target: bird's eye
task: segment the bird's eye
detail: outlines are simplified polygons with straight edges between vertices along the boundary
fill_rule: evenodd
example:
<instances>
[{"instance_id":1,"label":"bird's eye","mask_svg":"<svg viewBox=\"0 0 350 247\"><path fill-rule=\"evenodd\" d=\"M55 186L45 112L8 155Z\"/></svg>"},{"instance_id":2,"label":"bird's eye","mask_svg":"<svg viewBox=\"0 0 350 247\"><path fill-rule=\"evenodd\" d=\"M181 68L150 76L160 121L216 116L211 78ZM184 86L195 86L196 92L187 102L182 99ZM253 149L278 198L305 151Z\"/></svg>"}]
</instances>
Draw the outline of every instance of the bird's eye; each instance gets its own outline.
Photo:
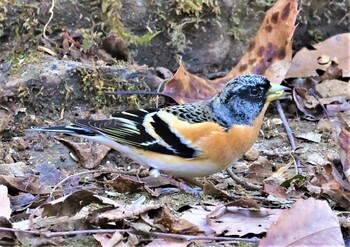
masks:
<instances>
[{"instance_id":1,"label":"bird's eye","mask_svg":"<svg viewBox=\"0 0 350 247\"><path fill-rule=\"evenodd\" d=\"M259 94L259 90L256 88L251 88L250 90L250 94L253 96L257 96Z\"/></svg>"}]
</instances>

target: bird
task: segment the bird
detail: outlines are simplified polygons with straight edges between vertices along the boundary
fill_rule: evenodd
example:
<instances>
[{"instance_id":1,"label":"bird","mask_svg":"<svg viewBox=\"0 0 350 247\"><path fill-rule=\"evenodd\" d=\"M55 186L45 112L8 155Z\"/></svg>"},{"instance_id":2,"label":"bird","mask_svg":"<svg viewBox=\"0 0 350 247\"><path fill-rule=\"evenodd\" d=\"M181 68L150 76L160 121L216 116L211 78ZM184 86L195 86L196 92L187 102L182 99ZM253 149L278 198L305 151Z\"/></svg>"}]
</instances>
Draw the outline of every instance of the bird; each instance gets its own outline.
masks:
<instances>
[{"instance_id":1,"label":"bird","mask_svg":"<svg viewBox=\"0 0 350 247\"><path fill-rule=\"evenodd\" d=\"M57 132L79 137L108 146L122 153L141 165L155 169L160 172L176 177L190 178L199 177L205 177L224 170L229 166L242 157L255 142L258 137L266 110L271 101L281 98L287 87L271 82L263 76L255 74L247 74L230 79L223 89L210 99L193 103L180 104L161 108L120 111L103 120L81 119L75 119L69 125L46 127L30 127L34 131Z\"/></svg>"}]
</instances>

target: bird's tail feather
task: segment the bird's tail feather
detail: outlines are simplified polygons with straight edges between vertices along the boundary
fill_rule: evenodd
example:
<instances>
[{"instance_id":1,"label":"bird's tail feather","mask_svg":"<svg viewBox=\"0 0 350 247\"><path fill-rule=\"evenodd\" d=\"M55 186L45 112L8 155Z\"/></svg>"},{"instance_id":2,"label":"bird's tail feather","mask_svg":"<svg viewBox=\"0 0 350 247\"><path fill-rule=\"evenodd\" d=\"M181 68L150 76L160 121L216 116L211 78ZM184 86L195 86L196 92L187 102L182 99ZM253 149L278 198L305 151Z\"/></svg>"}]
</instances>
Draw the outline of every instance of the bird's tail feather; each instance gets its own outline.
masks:
<instances>
[{"instance_id":1,"label":"bird's tail feather","mask_svg":"<svg viewBox=\"0 0 350 247\"><path fill-rule=\"evenodd\" d=\"M88 136L95 136L97 133L91 130L73 124L71 125L62 126L44 127L36 127L34 126L27 130L33 131L37 131L52 132L62 133L71 135Z\"/></svg>"}]
</instances>

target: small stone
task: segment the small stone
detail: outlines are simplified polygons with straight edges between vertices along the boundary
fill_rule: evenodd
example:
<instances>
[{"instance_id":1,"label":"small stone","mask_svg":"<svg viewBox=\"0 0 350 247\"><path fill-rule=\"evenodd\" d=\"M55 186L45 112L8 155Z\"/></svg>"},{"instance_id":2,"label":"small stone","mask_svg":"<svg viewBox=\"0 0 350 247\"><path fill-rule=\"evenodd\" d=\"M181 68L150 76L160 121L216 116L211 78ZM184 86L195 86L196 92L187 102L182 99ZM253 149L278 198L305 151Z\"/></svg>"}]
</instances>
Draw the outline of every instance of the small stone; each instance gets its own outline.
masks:
<instances>
[{"instance_id":1,"label":"small stone","mask_svg":"<svg viewBox=\"0 0 350 247\"><path fill-rule=\"evenodd\" d=\"M18 151L24 151L27 147L27 143L21 138L19 139L18 139L16 144Z\"/></svg>"},{"instance_id":2,"label":"small stone","mask_svg":"<svg viewBox=\"0 0 350 247\"><path fill-rule=\"evenodd\" d=\"M11 155L12 154L7 154L4 158L5 165L6 164L11 163L14 163L15 162Z\"/></svg>"},{"instance_id":3,"label":"small stone","mask_svg":"<svg viewBox=\"0 0 350 247\"><path fill-rule=\"evenodd\" d=\"M316 128L318 128L316 129L320 131L324 131L331 132L332 130L332 126L330 122L326 119L321 119L318 123Z\"/></svg>"},{"instance_id":4,"label":"small stone","mask_svg":"<svg viewBox=\"0 0 350 247\"><path fill-rule=\"evenodd\" d=\"M248 150L246 154L244 155L244 159L245 159L249 161L255 161L259 158L260 154L260 151L253 147L252 148Z\"/></svg>"}]
</instances>

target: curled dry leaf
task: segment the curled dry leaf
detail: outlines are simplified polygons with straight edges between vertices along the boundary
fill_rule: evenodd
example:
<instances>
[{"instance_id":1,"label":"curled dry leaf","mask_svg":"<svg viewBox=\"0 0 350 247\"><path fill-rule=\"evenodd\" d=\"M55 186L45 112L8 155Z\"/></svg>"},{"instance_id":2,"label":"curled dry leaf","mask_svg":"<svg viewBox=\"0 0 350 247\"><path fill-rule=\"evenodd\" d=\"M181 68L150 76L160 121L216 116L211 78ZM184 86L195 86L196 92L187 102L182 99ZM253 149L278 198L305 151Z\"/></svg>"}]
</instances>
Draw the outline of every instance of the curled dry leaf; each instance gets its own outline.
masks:
<instances>
[{"instance_id":1,"label":"curled dry leaf","mask_svg":"<svg viewBox=\"0 0 350 247\"><path fill-rule=\"evenodd\" d=\"M315 50L311 50L304 48L297 53L293 58L292 63L285 78L308 77L318 75L316 70L320 69L321 70L326 71L329 66L333 61L337 63L342 72L342 77L350 77L350 54L348 51L350 40L350 33L336 35L328 39L313 46Z\"/></svg>"},{"instance_id":2,"label":"curled dry leaf","mask_svg":"<svg viewBox=\"0 0 350 247\"><path fill-rule=\"evenodd\" d=\"M0 239L2 244L5 245L7 245L4 243L8 243L10 245L8 246L13 245L13 241L17 238L16 237L14 232L0 230ZM0 227L3 228L12 228L12 224L9 221L9 220L4 217L0 217Z\"/></svg>"},{"instance_id":3,"label":"curled dry leaf","mask_svg":"<svg viewBox=\"0 0 350 247\"><path fill-rule=\"evenodd\" d=\"M164 88L163 93L175 99L179 103L187 103L210 98L216 94L229 80L240 75L252 73L264 75L271 81L275 83L279 83L283 80L291 62L292 50L292 38L295 28L295 22L298 12L297 8L298 4L296 0L278 0L271 9L267 11L263 22L254 38L250 43L246 52L235 67L224 77L213 80L212 81L204 79L192 74L185 70L184 66L180 64L179 68L172 79L166 83Z\"/></svg>"},{"instance_id":4,"label":"curled dry leaf","mask_svg":"<svg viewBox=\"0 0 350 247\"><path fill-rule=\"evenodd\" d=\"M81 164L84 168L90 169L94 168L98 166L102 160L111 149L111 148L104 145L95 145L91 143L78 143L67 140L62 138L56 137L53 138L57 140L67 147L70 151L76 155Z\"/></svg>"},{"instance_id":5,"label":"curled dry leaf","mask_svg":"<svg viewBox=\"0 0 350 247\"><path fill-rule=\"evenodd\" d=\"M64 216L72 216L79 212L83 207L88 205L92 203L97 203L102 204L102 200L91 192L84 190L80 190L82 191L77 191L67 196L62 197L51 202L46 204L42 205L43 209L42 216L59 216L57 217Z\"/></svg>"},{"instance_id":6,"label":"curled dry leaf","mask_svg":"<svg viewBox=\"0 0 350 247\"><path fill-rule=\"evenodd\" d=\"M170 233L181 234L192 234L200 232L200 228L186 219L182 218L180 218L171 214L169 208L165 207L164 205L158 213L158 217L156 217L155 222L156 224L160 224L164 226Z\"/></svg>"},{"instance_id":7,"label":"curled dry leaf","mask_svg":"<svg viewBox=\"0 0 350 247\"><path fill-rule=\"evenodd\" d=\"M326 201L321 201L310 198L306 200L299 199L291 209L284 210L284 211L279 218L276 224L271 225L265 238L260 241L259 246L263 247L264 246L345 246L342 236L338 219L333 213Z\"/></svg>"},{"instance_id":8,"label":"curled dry leaf","mask_svg":"<svg viewBox=\"0 0 350 247\"><path fill-rule=\"evenodd\" d=\"M178 69L172 78L165 84L164 89L162 93L167 95L174 99L179 104L185 103L189 103L210 98L218 92L214 84L205 79L198 76L192 74L187 71L181 62ZM217 87L222 87L222 84Z\"/></svg>"}]
</instances>

